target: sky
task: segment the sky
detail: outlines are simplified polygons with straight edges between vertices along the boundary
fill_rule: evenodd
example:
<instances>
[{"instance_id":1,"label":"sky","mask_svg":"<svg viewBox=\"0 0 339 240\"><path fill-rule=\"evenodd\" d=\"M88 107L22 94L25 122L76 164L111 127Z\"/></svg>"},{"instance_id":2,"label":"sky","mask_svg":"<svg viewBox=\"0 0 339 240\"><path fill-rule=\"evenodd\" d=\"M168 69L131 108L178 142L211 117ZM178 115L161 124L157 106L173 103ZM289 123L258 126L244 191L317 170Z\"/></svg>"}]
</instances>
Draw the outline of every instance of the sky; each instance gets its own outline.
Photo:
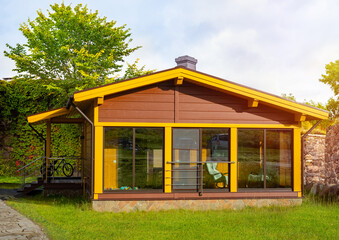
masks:
<instances>
[{"instance_id":1,"label":"sky","mask_svg":"<svg viewBox=\"0 0 339 240\"><path fill-rule=\"evenodd\" d=\"M222 0L173 0L169 1L161 0L87 0L80 1L63 0L65 4L75 6L79 3L86 4L90 10L98 10L100 16L117 22L117 26L127 25L132 34L132 46L143 46L127 58L127 62L132 63L139 57L139 66L145 65L147 69L165 70L176 66L175 58L185 55L192 56L198 60L197 70L212 75L237 83L277 95L292 93L299 102L311 100L324 103L334 94L329 86L318 81L325 72L325 65L339 59L339 0ZM50 9L49 5L55 3L62 3L62 1L34 0L0 0L0 78L11 77L16 74L11 70L16 67L13 61L3 55L4 50L8 50L6 44L13 46L19 43L25 43L25 39L19 30L20 24L36 18L39 9L45 12Z\"/></svg>"}]
</instances>

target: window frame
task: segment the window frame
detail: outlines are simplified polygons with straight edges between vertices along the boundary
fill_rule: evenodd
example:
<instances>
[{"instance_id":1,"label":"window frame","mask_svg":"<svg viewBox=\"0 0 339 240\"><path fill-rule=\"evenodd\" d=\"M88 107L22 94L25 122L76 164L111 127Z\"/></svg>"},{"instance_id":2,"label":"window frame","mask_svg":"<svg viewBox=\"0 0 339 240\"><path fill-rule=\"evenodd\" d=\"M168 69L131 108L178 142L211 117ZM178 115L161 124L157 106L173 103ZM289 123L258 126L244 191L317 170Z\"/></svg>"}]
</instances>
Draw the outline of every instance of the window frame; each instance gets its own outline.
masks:
<instances>
[{"instance_id":1,"label":"window frame","mask_svg":"<svg viewBox=\"0 0 339 240\"><path fill-rule=\"evenodd\" d=\"M165 188L165 176L164 171L165 157L164 153L165 143L165 128L163 127L146 127L130 126L132 127L126 126L104 126L103 129L103 156L102 163L103 161L103 166L102 171L103 169L102 178L102 183L103 193L107 193L114 194L114 193L121 194L121 193L126 194L147 193L163 193ZM104 166L105 158L105 138L106 134L105 134L107 129L132 129L132 189L128 190L109 190L105 189L104 185L105 177L105 168L104 170L105 164ZM135 130L138 129L146 129L144 128L151 129L161 129L163 138L162 145L162 172L163 170L162 179L162 188L160 189L140 189L136 190L135 187L135 145Z\"/></svg>"},{"instance_id":2,"label":"window frame","mask_svg":"<svg viewBox=\"0 0 339 240\"><path fill-rule=\"evenodd\" d=\"M228 144L228 162L225 163L229 164L228 166L228 179L229 183L227 188L219 189L218 188L212 189L204 189L203 186L203 173L204 169L203 168L203 164L199 163L197 163L198 169L197 179L201 180L200 181L198 187L195 189L174 189L173 186L173 179L174 181L173 172L173 167L171 167L171 192L176 193L193 193L191 192L198 193L200 196L204 192L226 193L230 192L230 174L231 176L230 169L230 164L232 163L229 163L230 159L230 145L231 140L230 135L230 127L172 127L171 130L171 136L172 134L171 143L172 147L171 149L172 153L171 166L173 166L174 162L174 157L175 157L173 153L174 149L174 139L173 135L174 129L197 129L199 132L199 151L198 149L199 156L198 161L202 163L202 133L203 129L223 129L227 132L229 137Z\"/></svg>"},{"instance_id":3,"label":"window frame","mask_svg":"<svg viewBox=\"0 0 339 240\"><path fill-rule=\"evenodd\" d=\"M237 128L237 172L239 173L239 130L254 130L259 131L259 130L263 131L263 140L264 144L263 151L263 161L264 183L264 187L262 188L247 188L239 187L239 175L238 173L237 184L237 191L240 192L270 192L289 191L293 191L294 173L293 175L294 169L294 150L295 152L294 146L293 129L287 128L288 129L280 128ZM267 141L266 132L269 131L277 131L288 132L290 133L291 143L290 154L291 152L291 185L290 187L282 188L267 188L266 179L266 145L267 147L266 139Z\"/></svg>"}]
</instances>

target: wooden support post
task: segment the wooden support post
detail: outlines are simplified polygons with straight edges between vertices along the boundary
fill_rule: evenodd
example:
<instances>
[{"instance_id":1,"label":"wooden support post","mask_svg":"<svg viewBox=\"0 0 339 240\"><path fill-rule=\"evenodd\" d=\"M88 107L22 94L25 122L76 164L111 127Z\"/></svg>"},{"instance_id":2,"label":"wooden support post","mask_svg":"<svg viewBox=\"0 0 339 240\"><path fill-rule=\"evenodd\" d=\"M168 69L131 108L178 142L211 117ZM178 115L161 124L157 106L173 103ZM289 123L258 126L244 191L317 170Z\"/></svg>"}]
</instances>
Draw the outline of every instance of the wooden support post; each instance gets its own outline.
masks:
<instances>
[{"instance_id":1,"label":"wooden support post","mask_svg":"<svg viewBox=\"0 0 339 240\"><path fill-rule=\"evenodd\" d=\"M301 160L302 162L301 155L301 133L299 128L295 128L293 131L293 147L294 145L293 152L293 190L294 192L298 192L298 196L301 197L301 190L303 182L303 181L301 178Z\"/></svg>"},{"instance_id":2,"label":"wooden support post","mask_svg":"<svg viewBox=\"0 0 339 240\"><path fill-rule=\"evenodd\" d=\"M103 192L103 152L104 148L103 137L103 127L101 126L96 126L95 129L95 149L94 154L95 152L94 171L94 194L98 194Z\"/></svg>"},{"instance_id":3,"label":"wooden support post","mask_svg":"<svg viewBox=\"0 0 339 240\"><path fill-rule=\"evenodd\" d=\"M51 156L51 122L48 118L47 123L46 139L46 158L52 157ZM48 162L49 164L49 159Z\"/></svg>"},{"instance_id":4,"label":"wooden support post","mask_svg":"<svg viewBox=\"0 0 339 240\"><path fill-rule=\"evenodd\" d=\"M49 159L51 156L51 122L49 118L46 122L47 129L46 130L46 152L45 171L45 179L47 183L48 172L48 169L50 164L50 160Z\"/></svg>"},{"instance_id":5,"label":"wooden support post","mask_svg":"<svg viewBox=\"0 0 339 240\"><path fill-rule=\"evenodd\" d=\"M229 181L230 187L230 192L237 192L237 183L238 173L238 169L237 152L238 152L237 148L238 144L237 137L237 128L231 128L230 131L230 161L233 162L235 162L230 164L230 183Z\"/></svg>"},{"instance_id":6,"label":"wooden support post","mask_svg":"<svg viewBox=\"0 0 339 240\"><path fill-rule=\"evenodd\" d=\"M165 127L165 151L164 158L165 156L164 162L165 166L164 167L164 171L165 179L164 184L165 184L164 188L164 192L167 193L171 193L172 175L171 171L172 167L173 166L169 163L167 162L172 162L172 128L170 127Z\"/></svg>"}]
</instances>

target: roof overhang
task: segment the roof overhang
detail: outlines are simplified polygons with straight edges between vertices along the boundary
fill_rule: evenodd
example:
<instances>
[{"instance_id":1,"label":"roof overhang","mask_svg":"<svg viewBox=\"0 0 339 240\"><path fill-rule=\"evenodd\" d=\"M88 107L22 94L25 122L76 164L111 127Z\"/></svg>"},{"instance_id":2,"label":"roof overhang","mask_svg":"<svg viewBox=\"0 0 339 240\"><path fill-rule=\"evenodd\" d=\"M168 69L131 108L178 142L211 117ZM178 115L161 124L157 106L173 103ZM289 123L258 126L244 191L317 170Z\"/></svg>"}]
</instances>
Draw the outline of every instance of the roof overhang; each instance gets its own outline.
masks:
<instances>
[{"instance_id":1,"label":"roof overhang","mask_svg":"<svg viewBox=\"0 0 339 240\"><path fill-rule=\"evenodd\" d=\"M296 121L313 120L319 120L326 119L330 116L327 111L292 101L286 99L281 97L264 92L251 88L209 75L199 72L180 67L178 67L140 77L102 86L74 93L73 98L74 103L78 103L84 101L97 98L101 98L105 96L153 84L173 79L182 81L183 80L207 87L243 98L247 99L252 105L265 104L286 111L294 113L296 117Z\"/></svg>"},{"instance_id":2,"label":"roof overhang","mask_svg":"<svg viewBox=\"0 0 339 240\"><path fill-rule=\"evenodd\" d=\"M56 117L63 116L61 115L66 115L70 113L70 109L65 108L67 107L63 107L61 108L55 109L48 111L32 115L27 117L28 124L29 123L35 123L46 120Z\"/></svg>"}]
</instances>

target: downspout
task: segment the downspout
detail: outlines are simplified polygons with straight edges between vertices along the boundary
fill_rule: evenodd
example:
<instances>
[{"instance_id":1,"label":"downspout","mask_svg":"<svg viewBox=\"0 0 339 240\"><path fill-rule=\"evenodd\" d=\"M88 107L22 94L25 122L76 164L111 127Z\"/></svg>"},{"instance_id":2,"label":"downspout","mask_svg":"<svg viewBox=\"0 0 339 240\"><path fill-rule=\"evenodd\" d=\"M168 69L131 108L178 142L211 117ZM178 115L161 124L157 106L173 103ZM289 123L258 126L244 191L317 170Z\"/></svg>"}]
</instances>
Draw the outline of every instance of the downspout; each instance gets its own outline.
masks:
<instances>
[{"instance_id":1,"label":"downspout","mask_svg":"<svg viewBox=\"0 0 339 240\"><path fill-rule=\"evenodd\" d=\"M303 136L302 134L301 140L302 146L301 144L301 149L302 153L300 154L302 154L301 165L302 173L301 171L302 179L302 195L304 198L304 171L305 173L304 164L304 158L305 160L304 151L304 141L307 136L320 124L322 120L320 120L316 122L315 125L313 125Z\"/></svg>"},{"instance_id":2,"label":"downspout","mask_svg":"<svg viewBox=\"0 0 339 240\"><path fill-rule=\"evenodd\" d=\"M41 133L39 133L29 122L29 125L32 129L37 134L40 139L44 141L44 145L45 157L46 155L46 140Z\"/></svg>"},{"instance_id":3,"label":"downspout","mask_svg":"<svg viewBox=\"0 0 339 240\"><path fill-rule=\"evenodd\" d=\"M73 96L70 96L66 105L66 108L69 109L71 105L72 106L91 124L91 197L93 200L94 185L93 187L94 167L94 123L78 108L73 102Z\"/></svg>"}]
</instances>

